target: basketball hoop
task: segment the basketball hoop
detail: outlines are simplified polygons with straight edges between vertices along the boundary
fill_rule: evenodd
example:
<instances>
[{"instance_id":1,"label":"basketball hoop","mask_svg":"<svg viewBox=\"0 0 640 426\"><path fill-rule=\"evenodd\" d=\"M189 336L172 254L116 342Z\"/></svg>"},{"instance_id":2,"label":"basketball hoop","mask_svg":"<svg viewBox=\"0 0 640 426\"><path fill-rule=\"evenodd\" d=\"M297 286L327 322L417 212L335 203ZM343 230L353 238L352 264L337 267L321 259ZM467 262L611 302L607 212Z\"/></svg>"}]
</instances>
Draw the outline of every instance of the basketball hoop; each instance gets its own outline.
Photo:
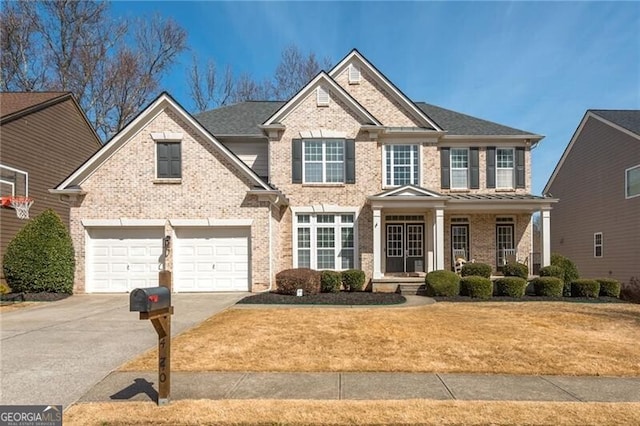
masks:
<instances>
[{"instance_id":1,"label":"basketball hoop","mask_svg":"<svg viewBox=\"0 0 640 426\"><path fill-rule=\"evenodd\" d=\"M29 219L29 210L34 201L31 197L17 197L13 196L15 197L10 197L10 206L15 209L17 217L20 219Z\"/></svg>"}]
</instances>

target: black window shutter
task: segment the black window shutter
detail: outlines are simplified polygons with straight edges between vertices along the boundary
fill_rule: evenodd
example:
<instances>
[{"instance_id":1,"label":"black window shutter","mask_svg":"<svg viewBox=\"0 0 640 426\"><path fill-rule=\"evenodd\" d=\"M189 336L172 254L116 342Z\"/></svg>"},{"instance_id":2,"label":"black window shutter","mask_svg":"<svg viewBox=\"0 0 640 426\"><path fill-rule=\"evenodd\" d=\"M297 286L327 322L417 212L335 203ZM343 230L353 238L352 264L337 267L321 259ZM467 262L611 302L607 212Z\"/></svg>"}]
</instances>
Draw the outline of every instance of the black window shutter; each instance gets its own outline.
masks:
<instances>
[{"instance_id":1,"label":"black window shutter","mask_svg":"<svg viewBox=\"0 0 640 426\"><path fill-rule=\"evenodd\" d=\"M169 172L171 178L181 178L181 143L169 143L170 159L170 168Z\"/></svg>"},{"instance_id":2,"label":"black window shutter","mask_svg":"<svg viewBox=\"0 0 640 426\"><path fill-rule=\"evenodd\" d=\"M292 183L302 183L302 139L292 139Z\"/></svg>"},{"instance_id":3,"label":"black window shutter","mask_svg":"<svg viewBox=\"0 0 640 426\"><path fill-rule=\"evenodd\" d=\"M350 184L355 184L355 139L347 139L345 142L345 183Z\"/></svg>"},{"instance_id":4,"label":"black window shutter","mask_svg":"<svg viewBox=\"0 0 640 426\"><path fill-rule=\"evenodd\" d=\"M470 154L469 165L470 163L470 189L479 189L479 147L472 147L469 152Z\"/></svg>"},{"instance_id":5,"label":"black window shutter","mask_svg":"<svg viewBox=\"0 0 640 426\"><path fill-rule=\"evenodd\" d=\"M440 152L441 158L441 189L450 189L450 148L446 148L441 148Z\"/></svg>"},{"instance_id":6,"label":"black window shutter","mask_svg":"<svg viewBox=\"0 0 640 426\"><path fill-rule=\"evenodd\" d=\"M170 175L170 167L169 146L164 143L157 143L156 147L157 149L157 178L168 178Z\"/></svg>"},{"instance_id":7,"label":"black window shutter","mask_svg":"<svg viewBox=\"0 0 640 426\"><path fill-rule=\"evenodd\" d=\"M515 160L516 166L516 188L525 188L525 147L516 147L516 156Z\"/></svg>"},{"instance_id":8,"label":"black window shutter","mask_svg":"<svg viewBox=\"0 0 640 426\"><path fill-rule=\"evenodd\" d=\"M496 147L486 147L486 184L487 188L496 188L496 168L495 164L496 156Z\"/></svg>"}]
</instances>

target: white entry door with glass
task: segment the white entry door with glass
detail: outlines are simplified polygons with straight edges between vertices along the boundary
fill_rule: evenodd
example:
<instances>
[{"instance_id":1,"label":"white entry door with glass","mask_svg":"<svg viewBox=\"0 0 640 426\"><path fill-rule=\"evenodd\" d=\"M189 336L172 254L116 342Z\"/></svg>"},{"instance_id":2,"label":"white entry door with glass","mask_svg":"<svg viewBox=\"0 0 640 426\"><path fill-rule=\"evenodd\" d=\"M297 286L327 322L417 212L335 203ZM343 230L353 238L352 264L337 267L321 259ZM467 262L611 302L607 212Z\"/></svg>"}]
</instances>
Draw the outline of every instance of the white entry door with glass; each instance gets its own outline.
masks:
<instances>
[{"instance_id":1,"label":"white entry door with glass","mask_svg":"<svg viewBox=\"0 0 640 426\"><path fill-rule=\"evenodd\" d=\"M386 223L386 273L392 273L424 272L424 223L405 223Z\"/></svg>"}]
</instances>

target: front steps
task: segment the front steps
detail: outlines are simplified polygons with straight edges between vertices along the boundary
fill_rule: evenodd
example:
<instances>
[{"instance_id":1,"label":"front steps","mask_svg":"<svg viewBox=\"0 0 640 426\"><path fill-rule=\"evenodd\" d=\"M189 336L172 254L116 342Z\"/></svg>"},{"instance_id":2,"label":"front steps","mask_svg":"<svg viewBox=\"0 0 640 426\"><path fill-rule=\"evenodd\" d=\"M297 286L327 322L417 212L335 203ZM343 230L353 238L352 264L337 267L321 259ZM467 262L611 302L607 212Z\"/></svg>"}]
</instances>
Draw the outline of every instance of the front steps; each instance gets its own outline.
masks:
<instances>
[{"instance_id":1,"label":"front steps","mask_svg":"<svg viewBox=\"0 0 640 426\"><path fill-rule=\"evenodd\" d=\"M399 277L388 277L372 280L372 291L375 292L399 293L403 295L425 295L425 277Z\"/></svg>"}]
</instances>

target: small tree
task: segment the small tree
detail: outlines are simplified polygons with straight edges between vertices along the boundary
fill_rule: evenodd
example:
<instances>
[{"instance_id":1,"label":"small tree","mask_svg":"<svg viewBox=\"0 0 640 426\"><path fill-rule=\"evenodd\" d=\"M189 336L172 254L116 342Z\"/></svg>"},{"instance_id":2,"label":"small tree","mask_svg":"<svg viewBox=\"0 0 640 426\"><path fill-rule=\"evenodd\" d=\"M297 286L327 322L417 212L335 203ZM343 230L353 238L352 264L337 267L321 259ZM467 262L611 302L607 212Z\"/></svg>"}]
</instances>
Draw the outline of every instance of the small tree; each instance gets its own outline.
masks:
<instances>
[{"instance_id":1,"label":"small tree","mask_svg":"<svg viewBox=\"0 0 640 426\"><path fill-rule=\"evenodd\" d=\"M6 280L14 292L25 292L30 293L43 292L64 293L71 294L73 289L75 262L75 256L71 238L65 226L59 216L53 210L48 209L29 222L20 230L9 244L3 260L3 267Z\"/></svg>"}]
</instances>

